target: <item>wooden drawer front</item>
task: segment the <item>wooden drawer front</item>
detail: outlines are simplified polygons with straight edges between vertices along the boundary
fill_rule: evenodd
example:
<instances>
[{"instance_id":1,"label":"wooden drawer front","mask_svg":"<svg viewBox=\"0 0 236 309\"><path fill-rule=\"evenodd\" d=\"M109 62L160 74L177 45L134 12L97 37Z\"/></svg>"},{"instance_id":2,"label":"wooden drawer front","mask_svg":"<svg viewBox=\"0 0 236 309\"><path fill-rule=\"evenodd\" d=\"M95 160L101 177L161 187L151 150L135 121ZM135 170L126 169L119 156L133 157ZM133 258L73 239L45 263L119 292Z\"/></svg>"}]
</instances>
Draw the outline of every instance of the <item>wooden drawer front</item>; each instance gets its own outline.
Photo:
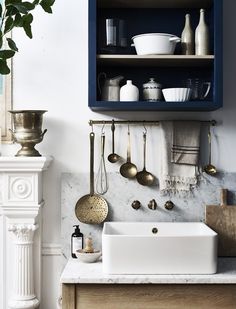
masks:
<instances>
[{"instance_id":1,"label":"wooden drawer front","mask_svg":"<svg viewBox=\"0 0 236 309\"><path fill-rule=\"evenodd\" d=\"M181 309L185 308L198 309L214 309L218 308L225 309L236 309L236 285L144 285L98 285L76 285L76 309L158 309Z\"/></svg>"}]
</instances>

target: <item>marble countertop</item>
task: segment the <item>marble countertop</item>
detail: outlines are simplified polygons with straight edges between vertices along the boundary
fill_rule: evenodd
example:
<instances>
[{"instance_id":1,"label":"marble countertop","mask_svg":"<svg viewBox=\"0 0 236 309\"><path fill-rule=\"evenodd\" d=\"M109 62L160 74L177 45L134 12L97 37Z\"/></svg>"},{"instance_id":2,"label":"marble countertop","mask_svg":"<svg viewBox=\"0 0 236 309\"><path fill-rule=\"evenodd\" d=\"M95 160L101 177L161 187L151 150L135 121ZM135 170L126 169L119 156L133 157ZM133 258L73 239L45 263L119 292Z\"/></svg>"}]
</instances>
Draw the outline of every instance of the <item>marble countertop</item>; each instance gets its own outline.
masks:
<instances>
[{"instance_id":1,"label":"marble countertop","mask_svg":"<svg viewBox=\"0 0 236 309\"><path fill-rule=\"evenodd\" d=\"M109 275L103 274L102 269L102 262L100 262L89 264L79 262L77 259L71 259L67 263L61 276L60 281L61 283L74 284L236 284L236 258L218 258L218 270L216 274L210 275Z\"/></svg>"}]
</instances>

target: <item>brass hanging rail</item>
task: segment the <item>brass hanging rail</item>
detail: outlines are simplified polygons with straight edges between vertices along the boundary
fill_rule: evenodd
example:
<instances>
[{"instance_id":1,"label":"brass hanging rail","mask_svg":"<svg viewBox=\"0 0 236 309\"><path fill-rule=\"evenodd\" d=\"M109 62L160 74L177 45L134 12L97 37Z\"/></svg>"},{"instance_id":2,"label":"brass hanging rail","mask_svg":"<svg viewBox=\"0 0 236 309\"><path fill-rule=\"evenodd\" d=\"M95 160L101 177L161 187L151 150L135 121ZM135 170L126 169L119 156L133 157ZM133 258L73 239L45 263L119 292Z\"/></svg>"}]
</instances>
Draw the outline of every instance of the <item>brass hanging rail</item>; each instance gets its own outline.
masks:
<instances>
[{"instance_id":1,"label":"brass hanging rail","mask_svg":"<svg viewBox=\"0 0 236 309\"><path fill-rule=\"evenodd\" d=\"M90 126L97 125L122 124L131 124L129 125L135 124L139 124L154 125L158 125L160 122L160 120L123 120L117 120L111 119L113 120L89 120L89 124ZM210 120L208 121L201 121L199 122L208 124L207 123L213 126L214 126L217 124L216 120ZM181 120L184 121L190 121L188 120ZM181 121L180 119L179 121ZM198 121L197 119L196 121Z\"/></svg>"}]
</instances>

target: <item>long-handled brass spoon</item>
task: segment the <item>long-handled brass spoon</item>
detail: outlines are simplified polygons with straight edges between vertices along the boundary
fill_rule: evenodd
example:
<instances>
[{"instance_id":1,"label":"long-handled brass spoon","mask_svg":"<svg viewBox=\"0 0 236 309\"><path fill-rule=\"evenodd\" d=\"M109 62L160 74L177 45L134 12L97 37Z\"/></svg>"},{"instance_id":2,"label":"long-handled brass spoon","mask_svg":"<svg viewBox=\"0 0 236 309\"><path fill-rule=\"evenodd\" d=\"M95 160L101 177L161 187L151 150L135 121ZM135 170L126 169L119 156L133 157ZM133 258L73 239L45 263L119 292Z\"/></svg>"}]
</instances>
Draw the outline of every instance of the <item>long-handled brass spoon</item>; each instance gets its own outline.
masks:
<instances>
[{"instance_id":1,"label":"long-handled brass spoon","mask_svg":"<svg viewBox=\"0 0 236 309\"><path fill-rule=\"evenodd\" d=\"M137 172L137 166L132 163L131 162L131 148L130 139L130 135L129 124L128 126L128 139L127 156L127 162L122 165L121 165L120 169L120 173L123 177L128 178L134 178L136 176Z\"/></svg>"},{"instance_id":2,"label":"long-handled brass spoon","mask_svg":"<svg viewBox=\"0 0 236 309\"><path fill-rule=\"evenodd\" d=\"M137 173L136 177L139 184L143 185L144 186L150 186L152 185L154 181L154 177L151 173L146 170L146 132L144 132L143 135L143 144L144 142L143 149L143 157L144 155L143 161L144 159L143 166L143 170Z\"/></svg>"},{"instance_id":3,"label":"long-handled brass spoon","mask_svg":"<svg viewBox=\"0 0 236 309\"><path fill-rule=\"evenodd\" d=\"M115 131L115 127L114 120L113 118L111 127L112 135L112 152L108 157L108 161L112 163L115 163L120 160L120 156L119 155L115 153L115 137L114 135Z\"/></svg>"},{"instance_id":4,"label":"long-handled brass spoon","mask_svg":"<svg viewBox=\"0 0 236 309\"><path fill-rule=\"evenodd\" d=\"M209 126L208 136L209 150L209 157L208 166L207 164L204 168L204 170L208 175L212 176L215 176L217 172L217 170L215 166L211 164L211 126Z\"/></svg>"}]
</instances>

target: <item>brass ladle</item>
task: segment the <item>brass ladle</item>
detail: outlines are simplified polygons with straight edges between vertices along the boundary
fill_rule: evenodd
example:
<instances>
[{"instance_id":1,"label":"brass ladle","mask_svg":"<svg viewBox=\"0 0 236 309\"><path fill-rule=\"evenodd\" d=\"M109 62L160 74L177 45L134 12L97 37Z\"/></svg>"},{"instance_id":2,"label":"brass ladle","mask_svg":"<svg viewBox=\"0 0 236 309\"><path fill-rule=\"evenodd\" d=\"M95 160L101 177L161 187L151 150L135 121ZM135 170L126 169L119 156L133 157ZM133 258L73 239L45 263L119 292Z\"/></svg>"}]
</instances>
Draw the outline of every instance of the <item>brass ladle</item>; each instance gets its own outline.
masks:
<instances>
[{"instance_id":1,"label":"brass ladle","mask_svg":"<svg viewBox=\"0 0 236 309\"><path fill-rule=\"evenodd\" d=\"M211 164L211 126L209 126L208 136L209 150L209 157L208 166L207 164L204 168L204 170L208 175L212 176L215 176L217 172L217 170L215 166Z\"/></svg>"},{"instance_id":2,"label":"brass ladle","mask_svg":"<svg viewBox=\"0 0 236 309\"><path fill-rule=\"evenodd\" d=\"M127 162L122 165L121 165L120 169L120 173L123 177L128 178L134 178L136 176L137 172L137 166L132 163L131 162L131 148L130 139L130 135L129 124L128 126L128 139L127 156Z\"/></svg>"},{"instance_id":3,"label":"brass ladle","mask_svg":"<svg viewBox=\"0 0 236 309\"><path fill-rule=\"evenodd\" d=\"M144 141L143 149L144 161L143 166L143 170L137 173L136 177L139 184L143 185L144 186L151 186L154 182L154 177L151 173L146 170L146 132L144 132L143 135L143 143Z\"/></svg>"},{"instance_id":4,"label":"brass ladle","mask_svg":"<svg viewBox=\"0 0 236 309\"><path fill-rule=\"evenodd\" d=\"M115 136L114 138L115 128L114 120L113 118L111 127L112 135L112 152L113 153L109 154L108 159L109 162L114 163L115 163L120 160L120 156L119 155L115 153Z\"/></svg>"}]
</instances>

